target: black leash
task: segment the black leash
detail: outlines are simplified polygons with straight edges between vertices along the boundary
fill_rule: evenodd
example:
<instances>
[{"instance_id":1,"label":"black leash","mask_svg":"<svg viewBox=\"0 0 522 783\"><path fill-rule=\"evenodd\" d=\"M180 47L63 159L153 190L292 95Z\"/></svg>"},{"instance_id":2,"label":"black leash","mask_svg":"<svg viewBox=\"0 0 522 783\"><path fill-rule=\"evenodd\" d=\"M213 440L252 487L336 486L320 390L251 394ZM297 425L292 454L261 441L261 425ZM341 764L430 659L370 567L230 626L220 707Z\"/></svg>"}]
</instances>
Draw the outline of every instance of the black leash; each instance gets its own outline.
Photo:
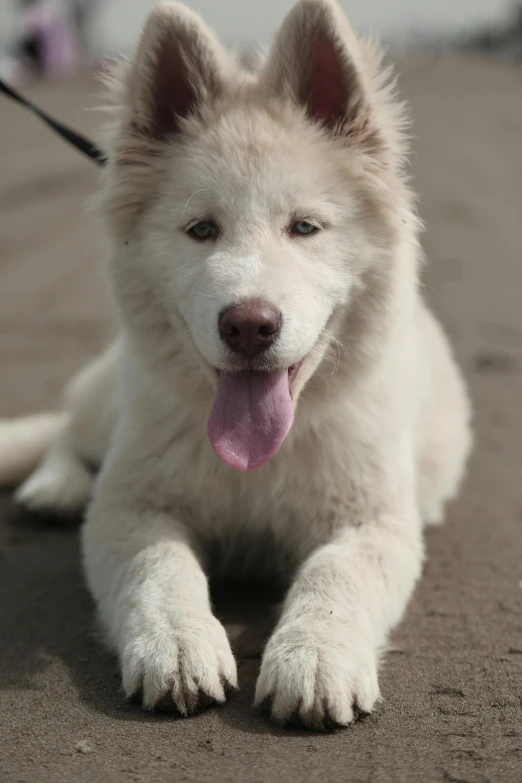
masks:
<instances>
[{"instance_id":1,"label":"black leash","mask_svg":"<svg viewBox=\"0 0 522 783\"><path fill-rule=\"evenodd\" d=\"M27 108L37 116L60 136L98 165L102 166L106 164L107 160L105 153L90 140L63 124L55 120L43 111L23 97L19 92L0 79L0 92L6 95Z\"/></svg>"}]
</instances>

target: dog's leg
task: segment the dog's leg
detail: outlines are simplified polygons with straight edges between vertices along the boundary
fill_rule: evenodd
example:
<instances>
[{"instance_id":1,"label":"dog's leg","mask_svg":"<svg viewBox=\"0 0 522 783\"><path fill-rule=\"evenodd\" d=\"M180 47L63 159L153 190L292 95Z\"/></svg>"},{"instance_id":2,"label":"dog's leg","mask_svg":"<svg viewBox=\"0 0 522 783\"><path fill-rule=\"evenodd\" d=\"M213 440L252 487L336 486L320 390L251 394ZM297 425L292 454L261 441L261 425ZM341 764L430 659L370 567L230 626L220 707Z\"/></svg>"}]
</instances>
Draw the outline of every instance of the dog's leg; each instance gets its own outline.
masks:
<instances>
[{"instance_id":1,"label":"dog's leg","mask_svg":"<svg viewBox=\"0 0 522 783\"><path fill-rule=\"evenodd\" d=\"M70 443L68 427L68 423L62 434L52 443L39 466L20 487L15 495L15 501L21 508L38 513L64 517L80 513L87 503L92 488L93 478L91 471L79 457Z\"/></svg>"},{"instance_id":2,"label":"dog's leg","mask_svg":"<svg viewBox=\"0 0 522 783\"><path fill-rule=\"evenodd\" d=\"M102 486L88 516L83 535L83 549L87 578L109 637L119 656L125 693L130 696L141 691L144 706L151 709L159 702L172 704L185 716L209 701L225 702L227 685L235 687L237 683L236 666L224 628L212 614L207 580L183 526L164 513L147 510L147 504L127 503L120 486L113 503L103 476Z\"/></svg>"},{"instance_id":3,"label":"dog's leg","mask_svg":"<svg viewBox=\"0 0 522 783\"><path fill-rule=\"evenodd\" d=\"M116 360L120 345L116 341L104 353L84 367L70 382L65 395L65 412L48 436L41 462L18 489L15 498L17 504L30 511L42 514L65 517L83 512L91 493L94 477L88 466L99 467L103 461L108 445L116 416L117 381Z\"/></svg>"},{"instance_id":4,"label":"dog's leg","mask_svg":"<svg viewBox=\"0 0 522 783\"><path fill-rule=\"evenodd\" d=\"M309 726L319 728L334 725L347 725L356 717L357 711L370 712L379 697L377 669L379 652L386 641L387 633L400 619L421 569L422 557L421 523L415 506L414 493L412 488L409 496L399 504L390 500L387 509L380 501L370 513L367 502L354 512L356 524L340 530L330 542L316 550L303 565L287 597L281 619L265 650L256 692L257 705L270 700L273 718L284 722L296 720Z\"/></svg>"}]
</instances>

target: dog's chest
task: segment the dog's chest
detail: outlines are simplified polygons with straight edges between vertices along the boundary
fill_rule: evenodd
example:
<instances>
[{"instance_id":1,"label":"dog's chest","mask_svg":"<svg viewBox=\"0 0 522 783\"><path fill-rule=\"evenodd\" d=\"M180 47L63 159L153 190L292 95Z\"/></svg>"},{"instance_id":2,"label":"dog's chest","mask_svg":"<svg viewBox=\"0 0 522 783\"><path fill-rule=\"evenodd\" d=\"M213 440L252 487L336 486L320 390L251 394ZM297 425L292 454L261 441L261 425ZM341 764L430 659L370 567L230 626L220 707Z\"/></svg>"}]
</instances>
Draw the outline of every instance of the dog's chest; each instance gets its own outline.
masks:
<instances>
[{"instance_id":1,"label":"dog's chest","mask_svg":"<svg viewBox=\"0 0 522 783\"><path fill-rule=\"evenodd\" d=\"M275 458L260 468L246 474L227 465L214 454L208 440L205 426L181 428L177 437L169 439L167 448L157 446L162 458L155 461L150 484L154 502L159 499L162 508L188 527L205 550L218 554L218 559L223 562L237 562L244 568L264 571L267 562L280 562L283 568L292 563L298 563L315 548L331 539L338 528L357 520L357 478L348 455L339 460L346 438L337 426L334 436L309 438L299 433L296 426Z\"/></svg>"},{"instance_id":2,"label":"dog's chest","mask_svg":"<svg viewBox=\"0 0 522 783\"><path fill-rule=\"evenodd\" d=\"M318 470L312 473L294 454L290 467L286 460L278 460L253 473L245 474L220 464L216 467L215 457L211 455L206 466L200 462L196 470L187 470L174 483L173 510L205 545L227 560L238 557L245 563L264 561L268 558L279 560L283 563L299 562L311 550L329 540L336 529L350 521L352 500L349 490L349 483L342 475L337 479L332 471Z\"/></svg>"}]
</instances>

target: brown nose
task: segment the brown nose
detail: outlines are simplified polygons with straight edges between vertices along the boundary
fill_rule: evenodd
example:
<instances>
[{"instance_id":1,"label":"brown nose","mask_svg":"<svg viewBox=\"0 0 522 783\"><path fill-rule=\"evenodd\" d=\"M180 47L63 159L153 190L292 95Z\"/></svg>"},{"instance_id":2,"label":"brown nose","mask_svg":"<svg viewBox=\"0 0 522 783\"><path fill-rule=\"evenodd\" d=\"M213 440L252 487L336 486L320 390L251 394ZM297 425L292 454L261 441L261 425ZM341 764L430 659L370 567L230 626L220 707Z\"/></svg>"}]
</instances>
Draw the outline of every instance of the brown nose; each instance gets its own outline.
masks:
<instances>
[{"instance_id":1,"label":"brown nose","mask_svg":"<svg viewBox=\"0 0 522 783\"><path fill-rule=\"evenodd\" d=\"M259 300L252 300L242 304L236 305L228 308L222 312L219 318L219 328L221 336L231 350L251 357L269 348L276 339L280 331L281 325L281 312L265 301Z\"/></svg>"}]
</instances>

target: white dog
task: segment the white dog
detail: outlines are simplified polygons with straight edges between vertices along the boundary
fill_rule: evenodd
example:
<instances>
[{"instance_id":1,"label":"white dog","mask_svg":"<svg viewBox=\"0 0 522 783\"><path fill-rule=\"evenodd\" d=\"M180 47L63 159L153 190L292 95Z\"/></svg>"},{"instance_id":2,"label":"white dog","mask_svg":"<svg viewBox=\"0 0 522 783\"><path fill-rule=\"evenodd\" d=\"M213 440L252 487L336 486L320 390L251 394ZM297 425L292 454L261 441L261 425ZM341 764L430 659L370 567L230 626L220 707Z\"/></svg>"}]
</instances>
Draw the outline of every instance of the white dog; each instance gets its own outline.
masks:
<instances>
[{"instance_id":1,"label":"white dog","mask_svg":"<svg viewBox=\"0 0 522 783\"><path fill-rule=\"evenodd\" d=\"M42 463L18 491L18 499L33 509L75 510L92 496L83 533L85 572L107 634L119 657L126 694L141 692L147 708L168 697L184 715L195 710L200 696L224 702L227 684L236 686L236 666L226 633L211 611L207 578L208 569L283 573L290 585L278 624L264 651L255 702L270 701L273 718L315 726L350 724L358 710L370 712L379 698L378 659L390 630L401 618L423 564L422 524L441 520L445 502L457 492L471 443L467 395L445 337L419 294L419 224L405 173L404 115L372 46L358 41L335 0L299 0L283 23L270 52L255 73L245 73L195 13L176 3L162 3L152 11L135 55L111 81L117 105L108 145L110 159L101 203L109 235L109 276L122 327L118 342L72 384L66 414L1 425L3 480L23 477L45 452ZM90 465L103 466L92 493ZM274 542L270 551L258 549L261 536ZM218 543L219 563L207 556Z\"/></svg>"}]
</instances>

